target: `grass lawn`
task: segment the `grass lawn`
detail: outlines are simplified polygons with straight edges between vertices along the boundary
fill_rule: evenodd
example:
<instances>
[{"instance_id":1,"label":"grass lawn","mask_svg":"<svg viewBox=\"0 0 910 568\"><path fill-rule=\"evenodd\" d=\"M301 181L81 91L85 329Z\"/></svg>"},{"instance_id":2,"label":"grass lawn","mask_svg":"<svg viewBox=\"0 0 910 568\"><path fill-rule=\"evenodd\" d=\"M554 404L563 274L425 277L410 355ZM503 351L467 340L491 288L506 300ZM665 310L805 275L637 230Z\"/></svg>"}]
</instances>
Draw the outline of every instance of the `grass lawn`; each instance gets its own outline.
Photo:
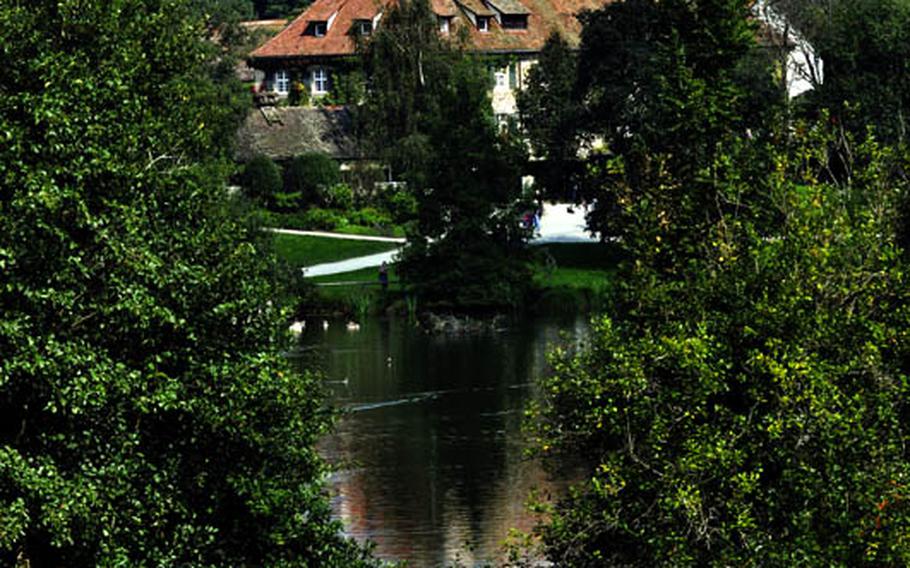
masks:
<instances>
[{"instance_id":1,"label":"grass lawn","mask_svg":"<svg viewBox=\"0 0 910 568\"><path fill-rule=\"evenodd\" d=\"M615 277L616 267L621 257L617 245L599 243L555 243L537 247L538 260L536 264L535 280L538 285L545 288L560 288L583 289L595 291L602 291L609 287Z\"/></svg>"},{"instance_id":2,"label":"grass lawn","mask_svg":"<svg viewBox=\"0 0 910 568\"><path fill-rule=\"evenodd\" d=\"M616 245L597 243L555 243L531 248L535 258L533 270L534 283L539 292L534 309L575 310L596 309L607 301L616 278L617 266L621 256ZM318 294L328 305L345 306L353 313L362 313L395 299L402 289L396 265L389 264L389 291L394 295L386 296L379 287L377 266L349 272L315 277L306 279L318 286ZM396 243L345 240L317 237L276 234L274 243L278 254L296 266L301 266L341 260L391 250L398 247Z\"/></svg>"},{"instance_id":3,"label":"grass lawn","mask_svg":"<svg viewBox=\"0 0 910 568\"><path fill-rule=\"evenodd\" d=\"M279 257L296 267L301 267L344 260L393 250L401 246L396 243L352 240L284 234L274 234L274 248Z\"/></svg>"}]
</instances>

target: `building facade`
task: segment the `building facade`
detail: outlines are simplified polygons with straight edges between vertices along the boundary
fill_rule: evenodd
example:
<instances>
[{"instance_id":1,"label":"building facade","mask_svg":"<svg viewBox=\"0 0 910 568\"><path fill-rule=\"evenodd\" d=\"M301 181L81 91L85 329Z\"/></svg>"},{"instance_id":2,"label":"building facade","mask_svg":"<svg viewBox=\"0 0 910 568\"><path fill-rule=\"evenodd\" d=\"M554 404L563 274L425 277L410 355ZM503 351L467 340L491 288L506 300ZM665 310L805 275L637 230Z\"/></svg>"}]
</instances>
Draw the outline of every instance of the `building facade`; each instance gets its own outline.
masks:
<instances>
[{"instance_id":1,"label":"building facade","mask_svg":"<svg viewBox=\"0 0 910 568\"><path fill-rule=\"evenodd\" d=\"M262 72L257 91L283 97L303 96L310 101L323 100L330 103L345 103L346 75L358 67L355 60L357 42L366 40L382 22L382 18L396 0L317 0L282 31L251 54L249 64ZM550 34L558 32L572 45L578 44L581 27L577 16L581 11L600 8L607 0L431 0L431 8L436 17L440 35L447 36L466 30L470 48L501 63L492 68L493 77L491 95L494 113L501 123L517 114L516 93L523 87L529 70Z\"/></svg>"}]
</instances>

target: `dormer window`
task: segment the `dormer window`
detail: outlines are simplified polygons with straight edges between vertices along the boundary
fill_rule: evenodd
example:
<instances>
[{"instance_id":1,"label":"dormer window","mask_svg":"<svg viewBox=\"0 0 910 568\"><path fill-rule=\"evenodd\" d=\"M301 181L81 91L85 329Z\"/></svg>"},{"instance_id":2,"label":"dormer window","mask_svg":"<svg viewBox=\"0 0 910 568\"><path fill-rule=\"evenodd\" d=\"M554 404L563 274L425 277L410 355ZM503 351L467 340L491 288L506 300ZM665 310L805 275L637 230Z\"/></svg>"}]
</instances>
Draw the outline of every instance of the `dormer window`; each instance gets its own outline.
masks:
<instances>
[{"instance_id":1,"label":"dormer window","mask_svg":"<svg viewBox=\"0 0 910 568\"><path fill-rule=\"evenodd\" d=\"M373 21L364 19L362 20L356 20L354 26L356 34L362 36L367 36L371 34L373 30Z\"/></svg>"},{"instance_id":2,"label":"dormer window","mask_svg":"<svg viewBox=\"0 0 910 568\"><path fill-rule=\"evenodd\" d=\"M451 25L450 23L452 18L447 16L439 16L438 18L439 28L439 32L443 34L449 34Z\"/></svg>"},{"instance_id":3,"label":"dormer window","mask_svg":"<svg viewBox=\"0 0 910 568\"><path fill-rule=\"evenodd\" d=\"M309 23L306 30L305 35L311 35L317 37L325 37L327 30L327 21L314 21Z\"/></svg>"},{"instance_id":4,"label":"dormer window","mask_svg":"<svg viewBox=\"0 0 910 568\"><path fill-rule=\"evenodd\" d=\"M526 14L503 14L501 18L501 24L504 29L518 30L527 29L528 25L528 18Z\"/></svg>"},{"instance_id":5,"label":"dormer window","mask_svg":"<svg viewBox=\"0 0 910 568\"><path fill-rule=\"evenodd\" d=\"M477 29L482 32L489 32L489 17L483 16L477 16Z\"/></svg>"}]
</instances>

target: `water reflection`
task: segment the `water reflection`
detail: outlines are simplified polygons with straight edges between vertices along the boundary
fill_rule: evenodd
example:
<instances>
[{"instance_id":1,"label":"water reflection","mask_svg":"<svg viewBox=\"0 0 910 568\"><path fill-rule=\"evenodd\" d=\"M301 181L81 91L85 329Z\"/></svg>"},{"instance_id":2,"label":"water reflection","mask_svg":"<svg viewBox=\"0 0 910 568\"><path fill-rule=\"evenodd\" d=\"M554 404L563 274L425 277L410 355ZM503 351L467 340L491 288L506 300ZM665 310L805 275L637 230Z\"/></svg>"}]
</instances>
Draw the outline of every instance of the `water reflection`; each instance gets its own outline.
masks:
<instances>
[{"instance_id":1,"label":"water reflection","mask_svg":"<svg viewBox=\"0 0 910 568\"><path fill-rule=\"evenodd\" d=\"M465 336L427 336L401 320L366 321L359 332L347 332L339 322L325 331L313 324L303 341L316 347L337 405L349 410L334 434L324 441L321 451L338 468L330 483L335 492L333 508L353 538L374 541L381 558L407 560L415 567L443 565L457 558L467 566L496 558L511 526L527 530L535 523L524 505L530 488L548 489L550 485L539 467L524 458L520 426L527 401L534 396L535 379L546 371L546 353L553 343L579 338L588 329L583 318L535 320L514 325L507 332Z\"/></svg>"}]
</instances>

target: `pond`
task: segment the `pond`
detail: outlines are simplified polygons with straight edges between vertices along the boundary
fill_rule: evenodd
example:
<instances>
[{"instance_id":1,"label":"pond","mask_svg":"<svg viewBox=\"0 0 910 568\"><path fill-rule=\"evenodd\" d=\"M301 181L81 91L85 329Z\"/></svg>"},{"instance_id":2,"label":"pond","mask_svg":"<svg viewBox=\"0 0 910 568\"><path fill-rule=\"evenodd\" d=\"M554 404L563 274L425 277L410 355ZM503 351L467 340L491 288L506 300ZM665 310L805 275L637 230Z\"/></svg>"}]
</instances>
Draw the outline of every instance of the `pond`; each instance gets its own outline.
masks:
<instances>
[{"instance_id":1,"label":"pond","mask_svg":"<svg viewBox=\"0 0 910 568\"><path fill-rule=\"evenodd\" d=\"M351 536L361 541L374 541L379 558L408 561L413 568L446 565L456 560L470 567L501 556L501 545L512 527L529 531L536 521L525 505L531 488L545 492L561 491L564 484L550 481L536 462L526 459L521 425L527 403L535 396L535 380L548 370L545 354L557 343L572 343L587 335L587 320L579 316L518 321L499 331L468 335L427 335L405 320L380 319L364 322L359 331L347 331L343 322L332 322L326 331L314 320L302 339L311 360L323 369L335 403L346 411L335 432L322 442L321 452L337 469L328 482L333 495L333 510Z\"/></svg>"}]
</instances>

